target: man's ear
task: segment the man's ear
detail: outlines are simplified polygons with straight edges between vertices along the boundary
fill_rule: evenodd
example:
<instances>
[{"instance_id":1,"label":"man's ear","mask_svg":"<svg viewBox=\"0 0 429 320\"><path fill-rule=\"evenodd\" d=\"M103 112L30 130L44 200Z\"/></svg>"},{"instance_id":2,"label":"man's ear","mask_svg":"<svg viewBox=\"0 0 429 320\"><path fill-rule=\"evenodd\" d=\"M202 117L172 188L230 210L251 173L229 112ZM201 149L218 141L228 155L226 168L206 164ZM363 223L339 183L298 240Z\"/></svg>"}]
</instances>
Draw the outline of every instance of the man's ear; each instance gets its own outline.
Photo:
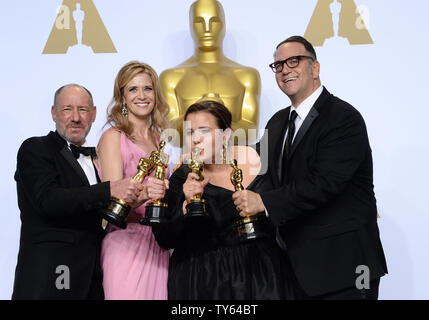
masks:
<instances>
[{"instance_id":1,"label":"man's ear","mask_svg":"<svg viewBox=\"0 0 429 320\"><path fill-rule=\"evenodd\" d=\"M51 109L51 113L53 121L56 123L56 112L55 108L56 110L55 106L52 106Z\"/></svg>"},{"instance_id":2,"label":"man's ear","mask_svg":"<svg viewBox=\"0 0 429 320\"><path fill-rule=\"evenodd\" d=\"M93 123L96 119L96 116L97 110L96 106L92 107L94 108L93 111L93 116L91 117L93 117L92 121Z\"/></svg>"},{"instance_id":3,"label":"man's ear","mask_svg":"<svg viewBox=\"0 0 429 320\"><path fill-rule=\"evenodd\" d=\"M320 71L320 64L317 60L312 63L312 71L313 79L319 79Z\"/></svg>"}]
</instances>

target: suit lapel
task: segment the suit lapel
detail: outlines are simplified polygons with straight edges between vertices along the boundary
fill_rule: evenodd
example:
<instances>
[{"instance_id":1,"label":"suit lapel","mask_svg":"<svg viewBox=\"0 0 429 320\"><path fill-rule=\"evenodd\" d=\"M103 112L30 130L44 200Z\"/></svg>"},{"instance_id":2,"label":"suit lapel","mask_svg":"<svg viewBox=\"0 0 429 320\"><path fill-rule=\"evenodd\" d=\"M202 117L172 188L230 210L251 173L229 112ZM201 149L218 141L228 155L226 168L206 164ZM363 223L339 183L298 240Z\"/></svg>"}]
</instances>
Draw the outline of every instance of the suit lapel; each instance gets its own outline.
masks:
<instances>
[{"instance_id":1,"label":"suit lapel","mask_svg":"<svg viewBox=\"0 0 429 320\"><path fill-rule=\"evenodd\" d=\"M319 115L319 110L323 105L327 99L330 95L330 94L324 87L323 90L321 94L311 109L300 128L297 133L293 141L291 148L291 152L290 157L292 157L299 144L313 123Z\"/></svg>"},{"instance_id":2,"label":"suit lapel","mask_svg":"<svg viewBox=\"0 0 429 320\"><path fill-rule=\"evenodd\" d=\"M282 155L281 151L284 138L287 129L288 117L289 119L290 106L280 113L278 117L272 125L270 126L268 134L269 134L269 151L268 158L270 159L269 164L269 168L273 168L269 171L271 172L272 180L278 188L281 184L280 178L281 174L281 167Z\"/></svg>"},{"instance_id":3,"label":"suit lapel","mask_svg":"<svg viewBox=\"0 0 429 320\"><path fill-rule=\"evenodd\" d=\"M84 185L89 185L89 182L82 168L74 156L69 148L67 142L57 133L59 132L50 132L49 135L55 142L59 149L59 152L64 159L69 163Z\"/></svg>"},{"instance_id":4,"label":"suit lapel","mask_svg":"<svg viewBox=\"0 0 429 320\"><path fill-rule=\"evenodd\" d=\"M89 185L89 182L82 168L66 144L60 151L60 153L72 167L76 173L85 185Z\"/></svg>"},{"instance_id":5,"label":"suit lapel","mask_svg":"<svg viewBox=\"0 0 429 320\"><path fill-rule=\"evenodd\" d=\"M101 179L98 173L97 167L95 166L94 159L92 159L93 166L94 168L97 181L97 183L101 183Z\"/></svg>"},{"instance_id":6,"label":"suit lapel","mask_svg":"<svg viewBox=\"0 0 429 320\"><path fill-rule=\"evenodd\" d=\"M310 127L313 122L318 116L319 114L317 110L313 107L312 108L308 114L300 128L297 133L292 144L291 149L290 157L292 157L298 145Z\"/></svg>"}]
</instances>

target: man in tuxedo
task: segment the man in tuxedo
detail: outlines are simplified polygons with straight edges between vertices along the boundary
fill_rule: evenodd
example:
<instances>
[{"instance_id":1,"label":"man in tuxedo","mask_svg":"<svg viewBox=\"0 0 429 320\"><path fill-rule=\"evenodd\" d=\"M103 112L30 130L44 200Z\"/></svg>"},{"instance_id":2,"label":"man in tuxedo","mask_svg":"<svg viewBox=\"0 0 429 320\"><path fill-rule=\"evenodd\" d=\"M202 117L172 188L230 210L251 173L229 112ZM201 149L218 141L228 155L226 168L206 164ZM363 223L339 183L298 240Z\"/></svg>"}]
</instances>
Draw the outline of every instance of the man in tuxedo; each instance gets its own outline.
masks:
<instances>
[{"instance_id":1,"label":"man in tuxedo","mask_svg":"<svg viewBox=\"0 0 429 320\"><path fill-rule=\"evenodd\" d=\"M373 189L373 170L371 150L364 120L355 108L331 94L321 84L319 75L320 67L313 47L304 37L294 36L280 43L276 50L274 63L270 65L275 73L279 88L290 98L292 106L278 111L267 123L268 159L268 171L265 178L271 180L272 188L258 194L247 190L236 192L233 196L236 206L242 216L252 215L264 210L278 230L279 241L286 249L293 270L298 299L378 299L379 278L388 272L378 230L376 201Z\"/></svg>"},{"instance_id":2,"label":"man in tuxedo","mask_svg":"<svg viewBox=\"0 0 429 320\"><path fill-rule=\"evenodd\" d=\"M15 179L17 183L18 204L21 212L21 227L20 244L12 299L103 299L102 276L100 264L100 246L103 235L102 220L97 210L108 205L111 195L133 204L138 201L142 186L131 179L101 183L94 166L92 159L95 155L95 148L84 147L87 135L96 116L96 112L91 93L80 85L72 84L61 87L57 90L51 112L53 120L56 124L56 131L42 137L32 137L23 142L18 152Z\"/></svg>"}]
</instances>

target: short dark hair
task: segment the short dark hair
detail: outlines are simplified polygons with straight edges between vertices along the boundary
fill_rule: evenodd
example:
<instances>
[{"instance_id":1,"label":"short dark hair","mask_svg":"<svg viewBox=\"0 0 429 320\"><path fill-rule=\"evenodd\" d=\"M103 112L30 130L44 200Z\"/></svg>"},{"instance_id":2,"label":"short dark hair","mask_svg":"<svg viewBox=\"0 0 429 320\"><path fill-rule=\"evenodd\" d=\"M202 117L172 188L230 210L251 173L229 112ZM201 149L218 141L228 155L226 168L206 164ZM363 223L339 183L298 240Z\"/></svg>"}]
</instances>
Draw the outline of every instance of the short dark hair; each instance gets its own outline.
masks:
<instances>
[{"instance_id":1,"label":"short dark hair","mask_svg":"<svg viewBox=\"0 0 429 320\"><path fill-rule=\"evenodd\" d=\"M232 115L230 111L223 104L216 101L210 100L203 100L205 101L200 101L193 104L188 108L184 116L184 120L186 120L189 114L197 112L207 112L213 115L219 128L223 130L228 129L226 128L231 128L232 119Z\"/></svg>"},{"instance_id":2,"label":"short dark hair","mask_svg":"<svg viewBox=\"0 0 429 320\"><path fill-rule=\"evenodd\" d=\"M64 89L67 87L78 87L84 89L88 94L90 98L91 104L92 107L94 105L93 98L92 94L91 93L88 89L83 86L78 84L72 83L73 84L68 84L64 85L58 89L56 91L54 97L54 106L57 107L58 97L62 91Z\"/></svg>"},{"instance_id":3,"label":"short dark hair","mask_svg":"<svg viewBox=\"0 0 429 320\"><path fill-rule=\"evenodd\" d=\"M276 50L277 51L281 45L291 42L297 42L303 44L306 50L314 59L315 60L317 60L317 56L314 48L312 44L302 36L294 35L296 36L292 36L281 42L277 45Z\"/></svg>"}]
</instances>

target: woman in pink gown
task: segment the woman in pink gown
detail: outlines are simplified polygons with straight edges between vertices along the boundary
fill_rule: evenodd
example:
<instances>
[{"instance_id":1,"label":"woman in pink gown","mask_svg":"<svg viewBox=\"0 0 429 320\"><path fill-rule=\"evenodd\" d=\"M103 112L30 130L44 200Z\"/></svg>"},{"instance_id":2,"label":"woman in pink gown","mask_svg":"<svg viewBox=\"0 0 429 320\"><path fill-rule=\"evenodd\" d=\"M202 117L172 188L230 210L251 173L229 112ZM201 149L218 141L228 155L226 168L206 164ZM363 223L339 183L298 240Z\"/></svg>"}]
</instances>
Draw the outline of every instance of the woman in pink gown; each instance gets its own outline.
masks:
<instances>
[{"instance_id":1,"label":"woman in pink gown","mask_svg":"<svg viewBox=\"0 0 429 320\"><path fill-rule=\"evenodd\" d=\"M165 128L168 111L168 106L161 94L158 77L155 71L146 64L133 61L123 66L116 78L114 88L114 97L108 112L108 123L113 126L104 133L100 139L97 149L98 156L97 165L103 181L113 181L134 176L137 171L137 165L141 157L149 157L150 153L158 148L161 130ZM101 262L103 273L103 284L106 300L158 300L167 299L167 283L169 259L169 251L161 249L158 245L149 226L140 225L139 221L145 214L145 203L151 199L163 198L169 181L160 181L150 176L145 178L143 183L145 187L139 196L139 206L133 209L127 218L127 229L120 229L109 223L106 229L106 235L102 243Z\"/></svg>"}]
</instances>

